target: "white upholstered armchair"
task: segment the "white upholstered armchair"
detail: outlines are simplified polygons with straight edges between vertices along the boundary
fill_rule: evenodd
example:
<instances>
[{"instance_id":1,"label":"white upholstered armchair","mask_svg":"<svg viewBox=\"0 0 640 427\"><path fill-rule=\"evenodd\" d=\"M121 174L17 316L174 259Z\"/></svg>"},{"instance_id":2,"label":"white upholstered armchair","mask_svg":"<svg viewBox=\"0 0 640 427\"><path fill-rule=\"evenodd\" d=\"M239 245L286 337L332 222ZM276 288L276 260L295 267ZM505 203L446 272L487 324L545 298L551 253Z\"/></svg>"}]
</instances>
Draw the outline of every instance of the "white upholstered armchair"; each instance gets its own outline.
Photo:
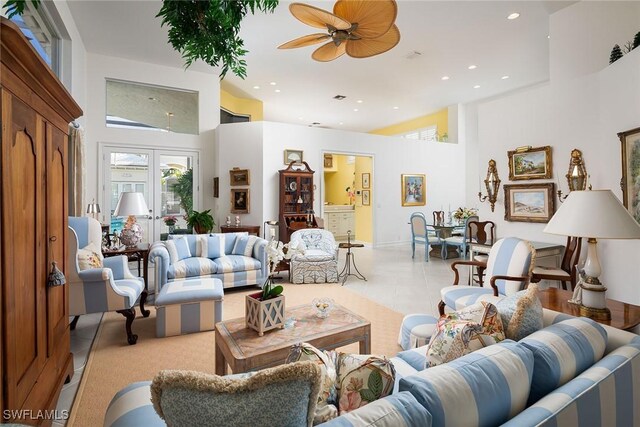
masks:
<instances>
[{"instance_id":1,"label":"white upholstered armchair","mask_svg":"<svg viewBox=\"0 0 640 427\"><path fill-rule=\"evenodd\" d=\"M338 246L332 233L323 229L314 228L295 231L291 236L290 245L292 246L296 245L304 249L304 254L297 254L293 256L290 262L290 270L293 284L336 282L338 281Z\"/></svg>"}]
</instances>

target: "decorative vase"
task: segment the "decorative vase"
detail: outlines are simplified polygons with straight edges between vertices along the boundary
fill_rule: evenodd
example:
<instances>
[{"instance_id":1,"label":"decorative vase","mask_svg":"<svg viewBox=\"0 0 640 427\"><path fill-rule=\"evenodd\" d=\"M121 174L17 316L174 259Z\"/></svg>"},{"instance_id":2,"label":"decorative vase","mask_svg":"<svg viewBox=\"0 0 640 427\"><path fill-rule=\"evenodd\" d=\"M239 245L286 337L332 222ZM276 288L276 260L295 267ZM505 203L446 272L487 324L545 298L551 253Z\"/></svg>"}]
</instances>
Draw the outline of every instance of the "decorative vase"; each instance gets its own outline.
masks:
<instances>
[{"instance_id":1,"label":"decorative vase","mask_svg":"<svg viewBox=\"0 0 640 427\"><path fill-rule=\"evenodd\" d=\"M121 232L120 237L120 242L129 248L137 246L137 244L141 242L143 238L143 231L141 226L136 222L131 224L127 223L124 228Z\"/></svg>"},{"instance_id":2,"label":"decorative vase","mask_svg":"<svg viewBox=\"0 0 640 427\"><path fill-rule=\"evenodd\" d=\"M263 336L265 332L277 328L283 328L285 320L285 296L283 295L265 301L261 300L262 292L258 292L246 296L245 315L246 323L246 327L257 331L259 336Z\"/></svg>"},{"instance_id":3,"label":"decorative vase","mask_svg":"<svg viewBox=\"0 0 640 427\"><path fill-rule=\"evenodd\" d=\"M169 234L173 234L175 230L175 224L173 225L168 225L168 232Z\"/></svg>"},{"instance_id":4,"label":"decorative vase","mask_svg":"<svg viewBox=\"0 0 640 427\"><path fill-rule=\"evenodd\" d=\"M205 227L198 225L194 225L194 229L197 235L198 234L207 234L208 232L208 231Z\"/></svg>"}]
</instances>

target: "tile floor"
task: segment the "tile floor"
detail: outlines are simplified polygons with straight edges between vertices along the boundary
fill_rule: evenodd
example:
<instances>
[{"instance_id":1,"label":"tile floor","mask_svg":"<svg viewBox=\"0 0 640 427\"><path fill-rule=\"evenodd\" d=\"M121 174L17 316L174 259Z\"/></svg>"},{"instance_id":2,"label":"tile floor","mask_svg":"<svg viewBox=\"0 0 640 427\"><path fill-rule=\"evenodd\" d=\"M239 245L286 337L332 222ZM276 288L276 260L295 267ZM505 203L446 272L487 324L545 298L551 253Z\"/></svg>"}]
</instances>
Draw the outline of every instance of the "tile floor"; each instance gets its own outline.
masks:
<instances>
[{"instance_id":1,"label":"tile floor","mask_svg":"<svg viewBox=\"0 0 640 427\"><path fill-rule=\"evenodd\" d=\"M452 284L453 276L450 264L458 259L443 260L431 257L429 262L424 262L424 249L416 248L415 260L411 258L410 244L406 244L390 246L375 249L368 247L352 249L358 270L366 277L367 281L360 280L352 276L348 277L345 286L391 309L404 314L415 313L425 313L437 315L437 304L440 299L439 293L441 288ZM82 315L75 330L71 332L71 350L74 355L75 372L71 382L63 387L56 410L69 410L73 402L102 314ZM345 265L346 250L340 250L339 271ZM55 422L53 427L61 427L65 423ZM129 266L135 275L135 262ZM467 275L461 274L461 281L466 281ZM150 270L149 275L151 282L154 276ZM149 288L154 289L152 283Z\"/></svg>"}]
</instances>

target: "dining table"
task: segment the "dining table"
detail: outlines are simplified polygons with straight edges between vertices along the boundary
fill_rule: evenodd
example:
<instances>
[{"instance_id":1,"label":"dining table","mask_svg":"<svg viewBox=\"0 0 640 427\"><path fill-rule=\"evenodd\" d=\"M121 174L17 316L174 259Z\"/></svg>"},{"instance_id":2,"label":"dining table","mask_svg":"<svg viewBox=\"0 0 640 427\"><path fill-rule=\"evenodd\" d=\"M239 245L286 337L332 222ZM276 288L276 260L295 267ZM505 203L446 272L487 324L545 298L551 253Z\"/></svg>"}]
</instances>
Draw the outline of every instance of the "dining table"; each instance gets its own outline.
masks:
<instances>
[{"instance_id":1,"label":"dining table","mask_svg":"<svg viewBox=\"0 0 640 427\"><path fill-rule=\"evenodd\" d=\"M445 239L453 236L455 233L464 231L464 226L452 223L428 223L427 228L431 227L433 229L439 232L440 239ZM441 252L443 243L430 243L431 249L429 253L430 256L438 258L442 258L442 254ZM458 249L458 246L447 246L447 259L456 258L460 256Z\"/></svg>"}]
</instances>

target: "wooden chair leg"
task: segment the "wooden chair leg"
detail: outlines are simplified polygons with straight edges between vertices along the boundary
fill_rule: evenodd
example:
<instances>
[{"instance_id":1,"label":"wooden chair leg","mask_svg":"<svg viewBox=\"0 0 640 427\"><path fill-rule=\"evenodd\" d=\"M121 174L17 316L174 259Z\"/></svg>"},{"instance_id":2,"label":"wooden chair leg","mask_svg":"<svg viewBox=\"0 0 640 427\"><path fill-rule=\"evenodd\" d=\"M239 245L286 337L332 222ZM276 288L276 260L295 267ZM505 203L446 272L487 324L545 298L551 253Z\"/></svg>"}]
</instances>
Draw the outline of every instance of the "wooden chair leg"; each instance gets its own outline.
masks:
<instances>
[{"instance_id":1,"label":"wooden chair leg","mask_svg":"<svg viewBox=\"0 0 640 427\"><path fill-rule=\"evenodd\" d=\"M478 280L481 288L482 286L483 288L483 279L485 267L477 267L478 276Z\"/></svg>"},{"instance_id":2,"label":"wooden chair leg","mask_svg":"<svg viewBox=\"0 0 640 427\"><path fill-rule=\"evenodd\" d=\"M561 281L562 288L563 290L567 290L567 282L563 280L564 281Z\"/></svg>"},{"instance_id":3,"label":"wooden chair leg","mask_svg":"<svg viewBox=\"0 0 640 427\"><path fill-rule=\"evenodd\" d=\"M415 258L415 241L412 241L412 259Z\"/></svg>"},{"instance_id":4,"label":"wooden chair leg","mask_svg":"<svg viewBox=\"0 0 640 427\"><path fill-rule=\"evenodd\" d=\"M438 304L439 315L442 317L445 313L445 308L446 304L441 300Z\"/></svg>"},{"instance_id":5,"label":"wooden chair leg","mask_svg":"<svg viewBox=\"0 0 640 427\"><path fill-rule=\"evenodd\" d=\"M128 344L132 345L136 344L138 337L137 335L132 333L132 329L131 328L132 324L136 317L135 308L131 308L129 309L117 310L117 312L123 315L126 319L126 326L125 324L126 329Z\"/></svg>"},{"instance_id":6,"label":"wooden chair leg","mask_svg":"<svg viewBox=\"0 0 640 427\"><path fill-rule=\"evenodd\" d=\"M78 316L74 316L74 317L70 324L70 330L75 330L77 324L80 317L79 314Z\"/></svg>"},{"instance_id":7,"label":"wooden chair leg","mask_svg":"<svg viewBox=\"0 0 640 427\"><path fill-rule=\"evenodd\" d=\"M150 314L150 310L145 309L144 305L148 296L148 292L145 288L145 290L143 290L140 297L140 301L139 303L141 312L144 318L148 318Z\"/></svg>"}]
</instances>

